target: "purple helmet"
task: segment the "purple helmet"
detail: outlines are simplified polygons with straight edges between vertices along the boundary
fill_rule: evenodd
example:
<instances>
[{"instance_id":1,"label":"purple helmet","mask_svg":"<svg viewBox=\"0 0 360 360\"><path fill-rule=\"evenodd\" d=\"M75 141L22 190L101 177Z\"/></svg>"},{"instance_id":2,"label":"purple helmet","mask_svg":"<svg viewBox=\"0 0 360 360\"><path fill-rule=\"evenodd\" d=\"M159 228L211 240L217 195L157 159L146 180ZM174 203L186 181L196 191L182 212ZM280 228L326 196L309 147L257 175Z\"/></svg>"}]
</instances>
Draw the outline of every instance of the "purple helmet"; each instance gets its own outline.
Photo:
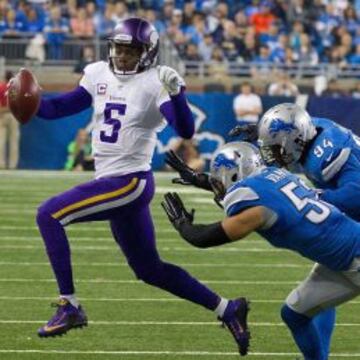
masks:
<instances>
[{"instance_id":1,"label":"purple helmet","mask_svg":"<svg viewBox=\"0 0 360 360\"><path fill-rule=\"evenodd\" d=\"M116 26L112 35L108 39L108 57L111 70L117 75L128 75L138 73L148 69L155 63L158 54L159 46L159 35L154 26L150 24L147 20L140 18L132 17L134 18L128 18L119 22ZM127 71L119 69L116 66L114 60L117 57L116 52L116 44L125 45L141 48L143 49L138 62L133 70Z\"/></svg>"}]
</instances>

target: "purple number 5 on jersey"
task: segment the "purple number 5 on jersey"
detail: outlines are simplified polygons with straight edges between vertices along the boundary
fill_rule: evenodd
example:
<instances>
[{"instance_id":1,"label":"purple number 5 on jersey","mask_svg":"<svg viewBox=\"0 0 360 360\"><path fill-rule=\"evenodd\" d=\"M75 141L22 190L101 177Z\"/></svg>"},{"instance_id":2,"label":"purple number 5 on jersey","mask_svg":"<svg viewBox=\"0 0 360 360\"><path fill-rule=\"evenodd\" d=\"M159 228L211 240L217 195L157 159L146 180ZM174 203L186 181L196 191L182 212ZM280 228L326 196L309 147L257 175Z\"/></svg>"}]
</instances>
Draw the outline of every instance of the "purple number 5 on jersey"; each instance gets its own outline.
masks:
<instances>
[{"instance_id":1,"label":"purple number 5 on jersey","mask_svg":"<svg viewBox=\"0 0 360 360\"><path fill-rule=\"evenodd\" d=\"M116 111L118 115L125 115L126 108L126 104L112 103L107 103L105 107L104 114L104 123L112 126L111 133L107 134L103 129L100 133L100 140L103 142L112 143L116 143L118 139L118 133L121 127L121 123L119 119L114 117L114 111Z\"/></svg>"}]
</instances>

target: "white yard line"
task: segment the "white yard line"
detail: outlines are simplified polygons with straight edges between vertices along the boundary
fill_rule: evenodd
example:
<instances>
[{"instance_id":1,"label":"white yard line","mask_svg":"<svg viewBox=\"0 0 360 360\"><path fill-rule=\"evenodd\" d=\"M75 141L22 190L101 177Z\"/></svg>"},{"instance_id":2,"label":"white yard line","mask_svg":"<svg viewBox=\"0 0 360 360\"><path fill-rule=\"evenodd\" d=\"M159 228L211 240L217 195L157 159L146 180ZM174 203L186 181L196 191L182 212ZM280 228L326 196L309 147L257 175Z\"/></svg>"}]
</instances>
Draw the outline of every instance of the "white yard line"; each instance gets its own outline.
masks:
<instances>
[{"instance_id":1,"label":"white yard line","mask_svg":"<svg viewBox=\"0 0 360 360\"><path fill-rule=\"evenodd\" d=\"M226 280L206 280L200 279L201 282L208 284L236 285L295 285L299 283L299 281L260 281ZM143 283L139 280L110 279L78 279L74 281L77 283L102 284L106 284L110 283L119 284L141 284ZM49 279L21 278L0 278L0 283L54 283L56 279Z\"/></svg>"},{"instance_id":2,"label":"white yard line","mask_svg":"<svg viewBox=\"0 0 360 360\"><path fill-rule=\"evenodd\" d=\"M238 263L179 263L179 265L186 267L213 268L274 268L278 269L287 268L291 268L310 269L314 264L292 264L288 263L278 264L270 264ZM105 263L101 262L87 263L73 263L73 266L78 267L129 267L128 263L124 263L119 261L120 262L111 262ZM14 262L0 261L0 266L50 266L49 262Z\"/></svg>"},{"instance_id":3,"label":"white yard line","mask_svg":"<svg viewBox=\"0 0 360 360\"><path fill-rule=\"evenodd\" d=\"M225 248L206 249L206 253L264 253L283 253L288 251L286 250L266 247L262 248L251 248L223 247ZM89 251L106 251L110 250L113 251L117 246L114 242L114 246L82 246L72 245L71 250ZM162 252L181 252L200 253L199 249L190 247L163 247L161 246L157 249ZM43 245L0 245L0 249L8 250L35 249L43 249ZM205 254L205 251L202 252Z\"/></svg>"},{"instance_id":4,"label":"white yard line","mask_svg":"<svg viewBox=\"0 0 360 360\"><path fill-rule=\"evenodd\" d=\"M33 180L37 178L40 182L44 177L48 178L52 178L56 179L61 178L67 178L72 180L76 180L84 178L92 179L94 176L94 172L72 172L61 170L17 170L0 170L1 182L8 180L18 179L29 178ZM176 176L176 172L154 172L155 179L163 179L170 180Z\"/></svg>"},{"instance_id":5,"label":"white yard line","mask_svg":"<svg viewBox=\"0 0 360 360\"><path fill-rule=\"evenodd\" d=\"M207 198L211 198L209 193L202 192L195 188L186 187L168 186L156 186L155 191L155 195L162 195L166 193L175 191L180 194L187 195L197 195L197 197ZM57 186L40 183L33 185L27 184L26 187L26 193L37 196L51 196L56 194L63 190L63 188L70 188L75 185L70 185L66 187L61 186L62 190L58 189L57 190ZM13 183L13 185L9 184L3 185L0 182L0 187L2 191L13 192L19 191L20 184ZM216 206L214 202L212 203Z\"/></svg>"},{"instance_id":6,"label":"white yard line","mask_svg":"<svg viewBox=\"0 0 360 360\"><path fill-rule=\"evenodd\" d=\"M86 302L127 302L131 303L136 302L145 303L150 302L148 303L158 302L162 303L173 302L182 302L186 305L187 301L183 299L175 297L169 298L86 298L80 297L81 302L85 301ZM0 296L0 301L53 301L56 299L53 297L37 297L15 296ZM280 300L270 299L269 300L261 299L257 300L251 299L251 303L274 303L276 304L284 302L284 299ZM349 302L352 304L359 304L360 302Z\"/></svg>"},{"instance_id":7,"label":"white yard line","mask_svg":"<svg viewBox=\"0 0 360 360\"><path fill-rule=\"evenodd\" d=\"M189 303L185 300L180 298L175 297L169 298L92 298L80 297L81 302L127 302L131 303L135 302L146 303L154 303L161 302L159 303L176 302L182 302L185 304ZM57 300L53 297L42 297L10 296L0 296L0 301L54 301ZM283 304L285 299L255 299L251 298L249 302L256 304ZM360 301L352 301L345 303L348 305L359 305Z\"/></svg>"},{"instance_id":8,"label":"white yard line","mask_svg":"<svg viewBox=\"0 0 360 360\"><path fill-rule=\"evenodd\" d=\"M94 355L117 356L121 355L128 356L160 356L164 355L169 356L181 356L185 357L192 356L204 356L208 357L215 356L234 357L239 358L239 352L220 352L198 351L170 351L165 350L159 351L145 351L129 350L123 351L119 350L115 351L101 350L52 350L30 349L25 349L21 350L17 349L0 349L0 353L37 354L53 354L76 355ZM248 356L253 357L268 357L272 356L287 357L299 356L299 353L287 352L249 352ZM360 357L360 353L334 353L330 355L333 358L353 358Z\"/></svg>"},{"instance_id":9,"label":"white yard line","mask_svg":"<svg viewBox=\"0 0 360 360\"><path fill-rule=\"evenodd\" d=\"M93 226L91 225L86 227L84 226L74 225L71 227L67 227L67 232L71 233L72 232L105 232L109 234L110 234L110 228L108 225L100 226ZM38 227L33 225L26 226L18 225L0 225L0 231L5 230L5 231L10 230L37 230L38 232ZM171 233L175 234L176 230L175 230L171 228L167 229L156 229L156 233Z\"/></svg>"},{"instance_id":10,"label":"white yard line","mask_svg":"<svg viewBox=\"0 0 360 360\"><path fill-rule=\"evenodd\" d=\"M25 349L21 350L15 349L0 349L0 353L8 353L31 354L53 354L76 355L92 355L119 356L123 355L130 356L146 356L144 357L153 356L160 356L164 355L169 356L181 356L185 357L204 356L208 357L214 356L239 357L239 352L220 352L198 351L168 351L164 350L160 351L135 351L128 350L124 351L90 350L85 351L81 350L49 350ZM269 356L293 356L300 355L297 353L286 353L274 352L270 353L256 352L250 352L249 355L253 357L260 356L264 357ZM351 354L332 354L332 356L343 357L356 357ZM359 353L354 355L360 355Z\"/></svg>"},{"instance_id":11,"label":"white yard line","mask_svg":"<svg viewBox=\"0 0 360 360\"><path fill-rule=\"evenodd\" d=\"M163 326L219 326L220 323L217 321L88 321L89 325L98 326ZM43 324L47 322L47 320L4 320L0 319L0 324L5 325L28 324ZM277 323L271 322L249 322L249 326L256 327L285 327L286 325L281 322ZM360 323L337 323L335 327L360 327Z\"/></svg>"},{"instance_id":12,"label":"white yard line","mask_svg":"<svg viewBox=\"0 0 360 360\"><path fill-rule=\"evenodd\" d=\"M6 235L0 234L0 241L9 241L9 240L30 242L33 241L42 241L40 234L38 236L30 235L25 236L11 235ZM82 236L70 234L70 236L74 236L74 242L80 241L89 242L95 242L106 241L114 243L115 241L110 233L106 237L92 236L91 237L87 236ZM247 240L243 240L237 244L258 244L263 245L270 246L266 241L262 240ZM175 238L171 237L168 237L160 241L165 243L170 242L174 242L181 243L180 237ZM91 228L87 230L91 233Z\"/></svg>"},{"instance_id":13,"label":"white yard line","mask_svg":"<svg viewBox=\"0 0 360 360\"><path fill-rule=\"evenodd\" d=\"M4 217L9 218L14 216L8 216L11 215L18 215L16 216L28 215L35 218L36 216L36 208L32 209L28 207L24 208L17 208L5 209L2 207L0 207L0 215L2 219ZM156 222L163 220L162 222L167 223L170 225L169 221L166 217L166 216L165 212L161 210L157 211L152 210L152 214L153 216L157 216L158 215L163 216L163 219L156 219ZM219 216L213 213L201 212L198 217L199 219L204 218L214 218L219 217Z\"/></svg>"},{"instance_id":14,"label":"white yard line","mask_svg":"<svg viewBox=\"0 0 360 360\"><path fill-rule=\"evenodd\" d=\"M187 301L183 299L175 297L171 298L86 298L80 297L81 302L127 302L131 303L135 302L146 303L154 303L161 302L159 303L176 302L182 302L187 305ZM53 297L32 297L4 296L0 296L0 301L53 301L56 299ZM283 304L285 299L255 299L251 298L249 302L256 304ZM348 305L359 305L360 301L351 301L346 303L348 307Z\"/></svg>"}]
</instances>

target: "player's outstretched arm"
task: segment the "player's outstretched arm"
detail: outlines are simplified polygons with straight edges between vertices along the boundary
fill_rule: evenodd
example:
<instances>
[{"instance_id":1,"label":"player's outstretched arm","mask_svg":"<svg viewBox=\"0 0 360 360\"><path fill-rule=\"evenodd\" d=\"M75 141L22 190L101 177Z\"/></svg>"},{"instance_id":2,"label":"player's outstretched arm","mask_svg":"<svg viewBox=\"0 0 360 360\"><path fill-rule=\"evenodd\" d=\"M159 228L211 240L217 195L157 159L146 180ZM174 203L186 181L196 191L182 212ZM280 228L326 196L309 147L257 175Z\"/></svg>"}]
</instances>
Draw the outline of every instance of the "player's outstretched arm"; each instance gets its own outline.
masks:
<instances>
[{"instance_id":1,"label":"player's outstretched arm","mask_svg":"<svg viewBox=\"0 0 360 360\"><path fill-rule=\"evenodd\" d=\"M179 74L173 69L167 66L158 66L157 69L159 79L165 89L168 93L171 101L167 101L160 105L160 111L168 122L182 138L189 139L193 136L195 129L193 116L185 96L185 82Z\"/></svg>"},{"instance_id":2,"label":"player's outstretched arm","mask_svg":"<svg viewBox=\"0 0 360 360\"><path fill-rule=\"evenodd\" d=\"M76 114L92 106L92 96L82 86L78 86L78 87L71 91L48 99L44 98L41 99L40 106L36 115L42 118L50 120L56 119Z\"/></svg>"},{"instance_id":3,"label":"player's outstretched arm","mask_svg":"<svg viewBox=\"0 0 360 360\"><path fill-rule=\"evenodd\" d=\"M180 177L172 179L172 182L176 184L187 185L191 185L208 191L212 191L212 187L210 181L210 175L206 173L199 173L195 171L186 164L174 151L171 150L165 154L165 163L179 173Z\"/></svg>"},{"instance_id":4,"label":"player's outstretched arm","mask_svg":"<svg viewBox=\"0 0 360 360\"><path fill-rule=\"evenodd\" d=\"M205 248L217 246L241 239L264 224L263 208L259 206L247 209L240 213L231 217L227 218L221 222L206 225L198 224L193 224L195 210L188 212L184 206L181 199L177 193L168 193L164 196L164 200L161 204L173 226L188 243L200 248Z\"/></svg>"}]
</instances>

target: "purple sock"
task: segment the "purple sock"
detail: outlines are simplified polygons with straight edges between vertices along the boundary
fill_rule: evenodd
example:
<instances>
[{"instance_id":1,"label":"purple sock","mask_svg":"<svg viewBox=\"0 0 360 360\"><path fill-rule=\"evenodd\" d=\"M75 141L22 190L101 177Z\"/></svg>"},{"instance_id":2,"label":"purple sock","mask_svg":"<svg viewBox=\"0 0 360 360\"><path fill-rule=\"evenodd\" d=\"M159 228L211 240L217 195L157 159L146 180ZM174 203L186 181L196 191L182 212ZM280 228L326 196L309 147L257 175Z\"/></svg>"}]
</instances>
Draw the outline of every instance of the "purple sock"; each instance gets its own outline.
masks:
<instances>
[{"instance_id":1,"label":"purple sock","mask_svg":"<svg viewBox=\"0 0 360 360\"><path fill-rule=\"evenodd\" d=\"M47 253L54 273L56 277L60 293L69 295L74 293L74 289L71 262L71 255L68 240L64 229L58 220L52 218L50 214L44 206L39 208L37 216L37 222L46 247Z\"/></svg>"}]
</instances>

